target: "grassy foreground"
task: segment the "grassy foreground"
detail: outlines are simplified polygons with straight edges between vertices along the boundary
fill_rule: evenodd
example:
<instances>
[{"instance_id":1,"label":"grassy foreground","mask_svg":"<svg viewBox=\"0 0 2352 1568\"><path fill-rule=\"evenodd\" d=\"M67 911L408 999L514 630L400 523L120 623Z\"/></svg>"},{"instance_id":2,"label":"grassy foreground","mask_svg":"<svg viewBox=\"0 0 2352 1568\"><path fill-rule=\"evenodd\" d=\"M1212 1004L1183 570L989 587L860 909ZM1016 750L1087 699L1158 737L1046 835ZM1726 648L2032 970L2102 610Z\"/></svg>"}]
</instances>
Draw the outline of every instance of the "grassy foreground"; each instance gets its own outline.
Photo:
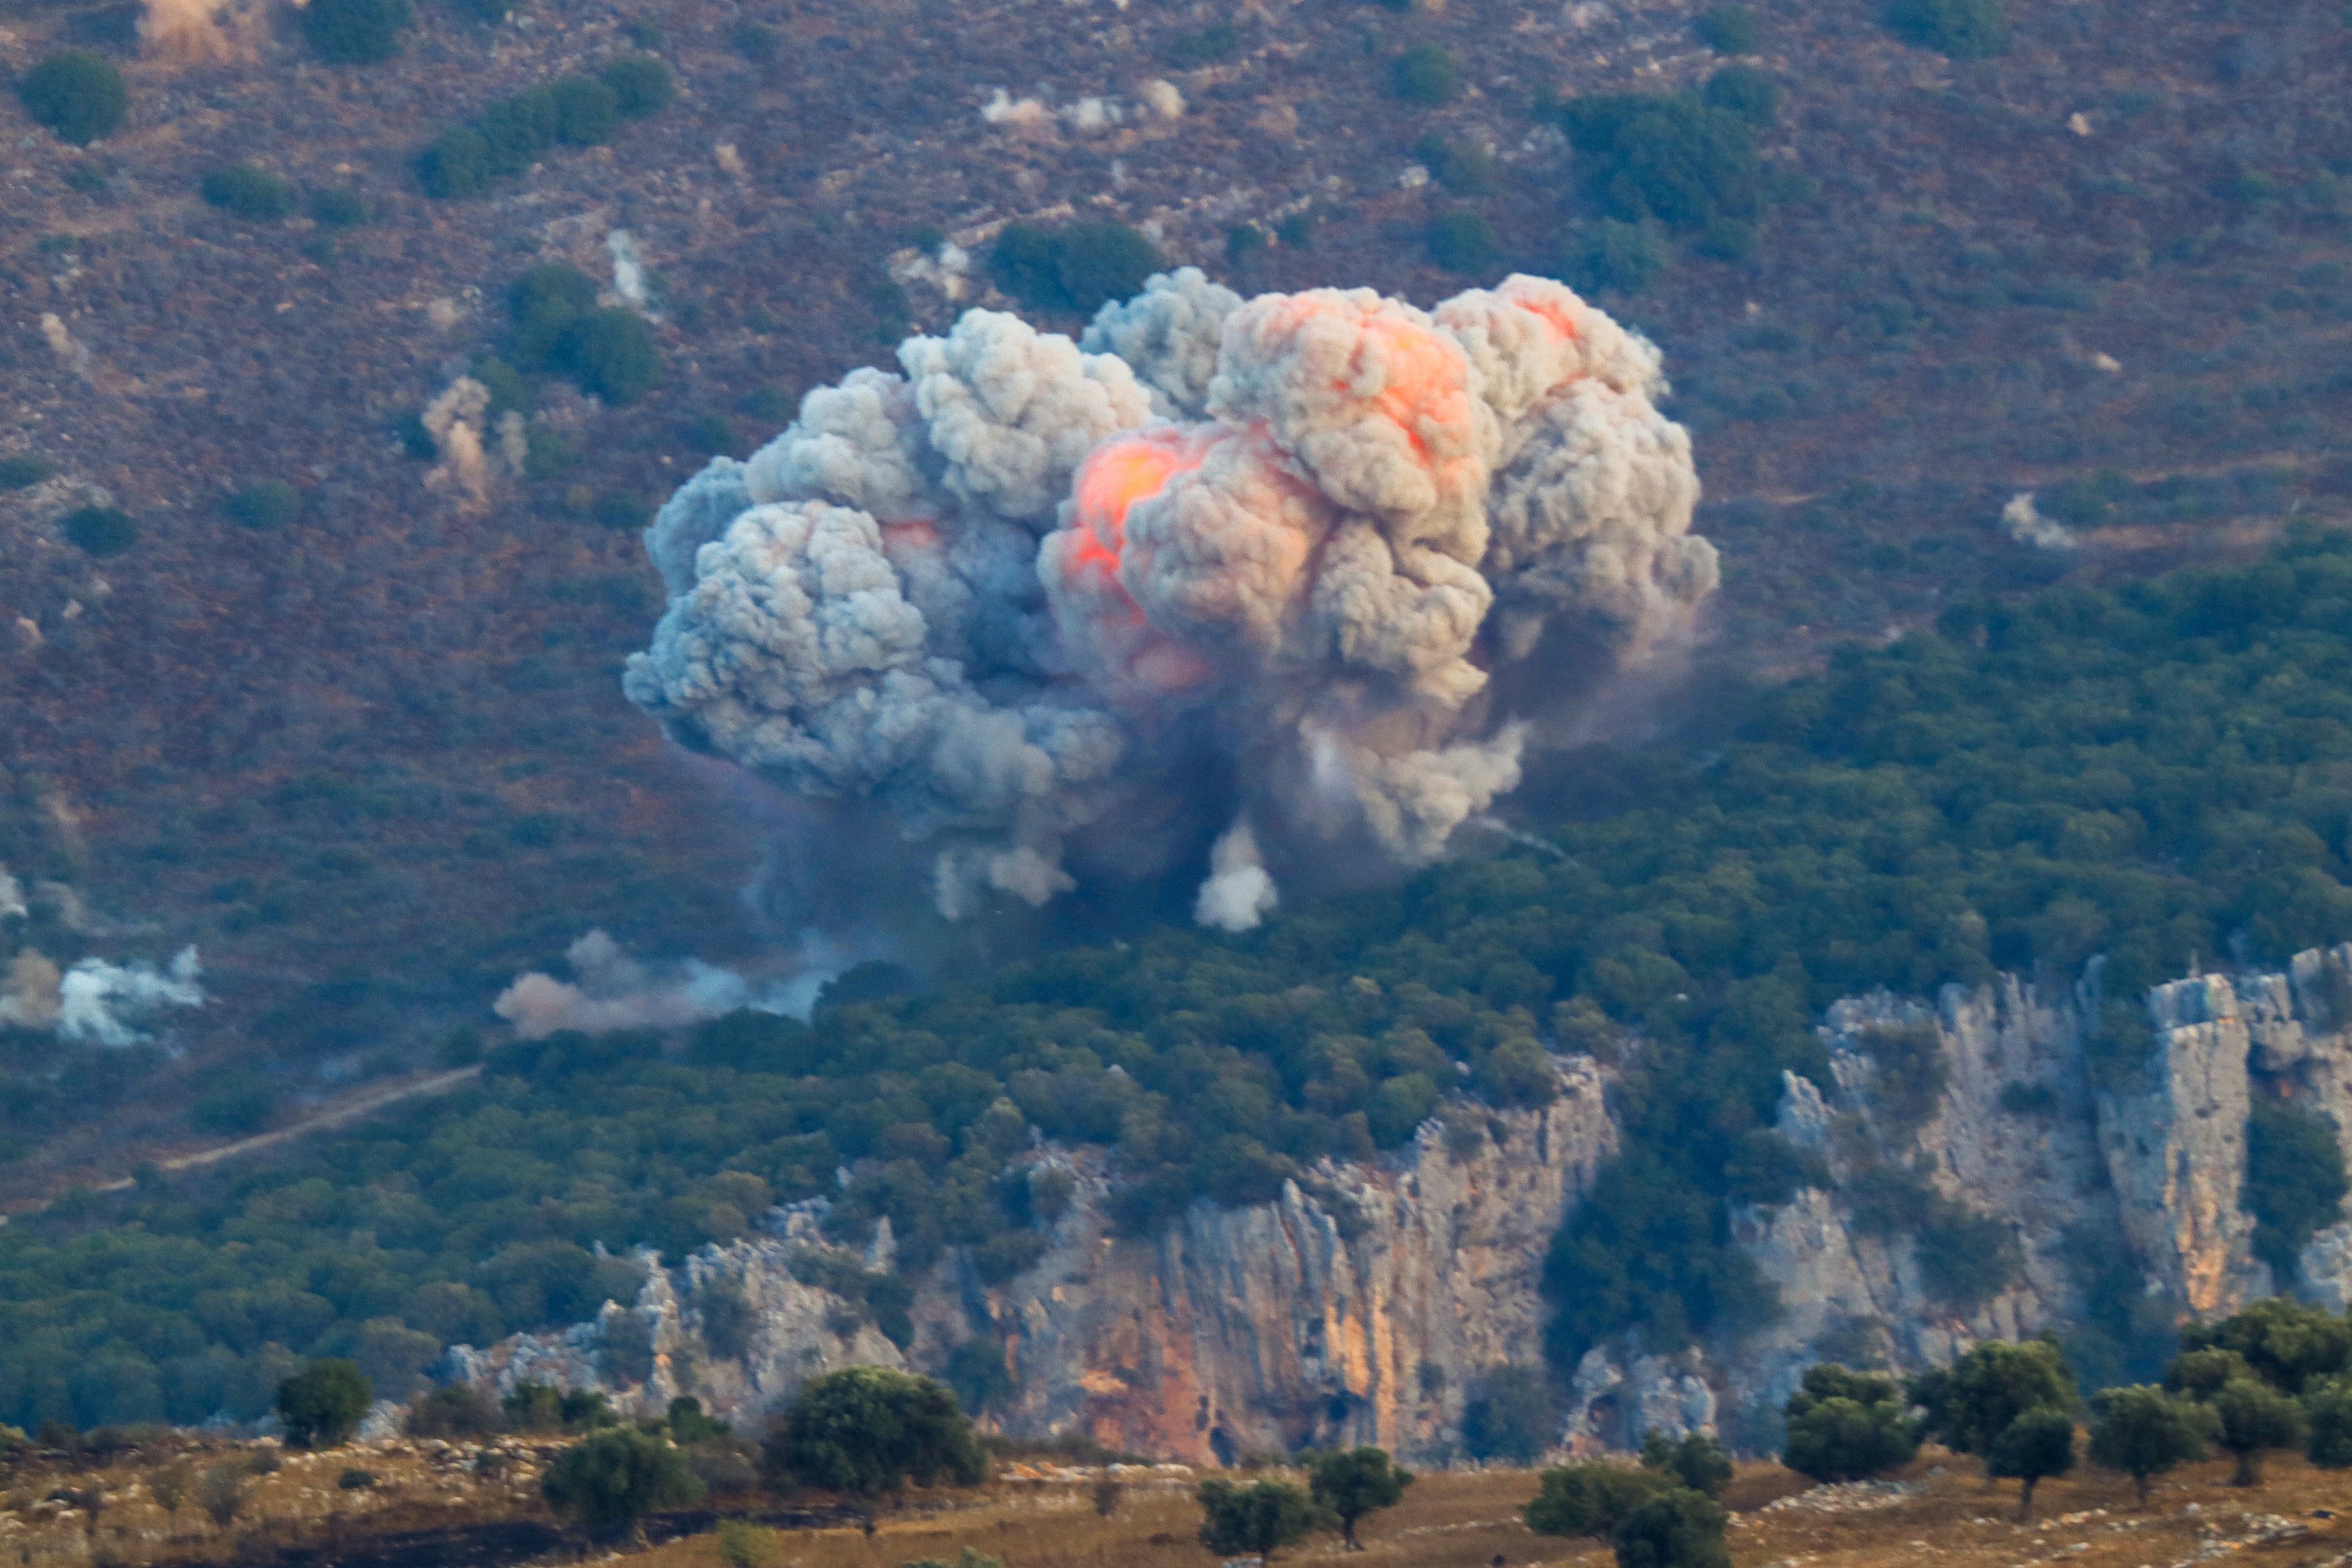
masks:
<instances>
[{"instance_id":1,"label":"grassy foreground","mask_svg":"<svg viewBox=\"0 0 2352 1568\"><path fill-rule=\"evenodd\" d=\"M430 1568L453 1560L453 1542L418 1541L411 1551L354 1552L359 1544L415 1531L550 1520L535 1483L551 1446L373 1443L318 1456L278 1453L274 1444L202 1443L172 1439L103 1460L25 1455L0 1472L0 1562L21 1565L327 1564L349 1555ZM1736 1511L1729 1542L1737 1568L1997 1568L2061 1561L2074 1568L2183 1568L2224 1558L2268 1568L2346 1568L2351 1562L2352 1480L2283 1455L2270 1459L2261 1489L2231 1488L2227 1461L2190 1467L2159 1481L2144 1513L2125 1478L2089 1468L2041 1485L2034 1524L2017 1525L2015 1484L1985 1485L1971 1462L1930 1449L1891 1486L1817 1489L1775 1464L1743 1465L1725 1500ZM1097 1513L1094 1470L1010 1466L992 1484L967 1493L915 1493L869 1542L856 1527L773 1530L758 1540L759 1568L895 1568L919 1559L954 1561L965 1546L1016 1568L1214 1568L1196 1539L1195 1477L1171 1470L1125 1470L1114 1513ZM1364 1523L1360 1568L1606 1568L1613 1560L1605 1543L1531 1535L1518 1513L1537 1487L1531 1471L1425 1473L1400 1506ZM725 1568L713 1515L774 1516L775 1499L713 1499L704 1510L656 1524L655 1537L697 1531L626 1554L632 1568ZM239 1499L231 1518L215 1519L202 1504L205 1471L235 1469ZM500 1561L571 1562L584 1543L551 1534L535 1557L500 1557ZM1281 1555L1282 1563L1340 1557L1339 1538L1327 1535ZM339 1484L351 1470L366 1471L368 1485ZM824 1499L791 1499L803 1517ZM174 1477L186 1491L171 1509Z\"/></svg>"}]
</instances>

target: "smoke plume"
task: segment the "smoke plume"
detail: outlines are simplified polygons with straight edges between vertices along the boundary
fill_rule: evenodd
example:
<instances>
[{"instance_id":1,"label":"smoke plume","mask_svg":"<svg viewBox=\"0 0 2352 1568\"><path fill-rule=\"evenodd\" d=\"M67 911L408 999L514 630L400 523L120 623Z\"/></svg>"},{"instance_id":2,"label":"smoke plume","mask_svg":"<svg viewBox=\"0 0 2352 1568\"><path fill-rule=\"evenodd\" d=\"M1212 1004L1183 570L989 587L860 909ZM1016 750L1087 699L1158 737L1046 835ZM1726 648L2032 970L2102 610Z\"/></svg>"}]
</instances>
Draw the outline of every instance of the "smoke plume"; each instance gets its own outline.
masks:
<instances>
[{"instance_id":1,"label":"smoke plume","mask_svg":"<svg viewBox=\"0 0 2352 1568\"><path fill-rule=\"evenodd\" d=\"M195 947L184 948L163 971L142 960L122 966L95 958L83 958L60 976L53 963L38 952L22 952L10 965L5 993L0 994L0 1020L33 1028L54 1028L58 1037L68 1041L121 1047L149 1038L136 1025L163 1008L201 1006L207 998L198 984L201 969Z\"/></svg>"},{"instance_id":2,"label":"smoke plume","mask_svg":"<svg viewBox=\"0 0 2352 1568\"><path fill-rule=\"evenodd\" d=\"M185 62L228 62L250 57L267 19L262 6L247 0L144 0L137 28L143 52L153 57Z\"/></svg>"},{"instance_id":3,"label":"smoke plume","mask_svg":"<svg viewBox=\"0 0 2352 1568\"><path fill-rule=\"evenodd\" d=\"M1150 873L1166 852L1199 854L1207 825L1223 821L1195 908L1203 923L1244 930L1275 903L1274 865L1319 839L1357 840L1407 866L1438 858L1454 829L1517 785L1526 726L1495 707L1496 669L1572 648L1567 680L1601 676L1681 633L1717 579L1716 551L1689 530L1698 491L1687 434L1654 406L1664 389L1657 350L1557 283L1520 275L1423 310L1365 289L1243 298L1185 268L1102 310L1078 342L984 309L898 348L899 374L865 368L805 397L797 422L742 464L719 458L672 496L646 537L671 598L648 648L628 661L626 694L687 743L734 760L798 795L861 805L929 856L936 906L952 918L1001 892L1037 904L1076 885L1073 866Z\"/></svg>"},{"instance_id":4,"label":"smoke plume","mask_svg":"<svg viewBox=\"0 0 2352 1568\"><path fill-rule=\"evenodd\" d=\"M524 1038L536 1039L564 1029L595 1035L638 1028L676 1029L748 1007L782 1012L789 1009L754 993L748 982L737 973L690 959L677 964L651 964L634 958L602 930L593 930L572 943L565 953L576 980L568 983L537 971L520 975L496 1000L493 1009Z\"/></svg>"}]
</instances>

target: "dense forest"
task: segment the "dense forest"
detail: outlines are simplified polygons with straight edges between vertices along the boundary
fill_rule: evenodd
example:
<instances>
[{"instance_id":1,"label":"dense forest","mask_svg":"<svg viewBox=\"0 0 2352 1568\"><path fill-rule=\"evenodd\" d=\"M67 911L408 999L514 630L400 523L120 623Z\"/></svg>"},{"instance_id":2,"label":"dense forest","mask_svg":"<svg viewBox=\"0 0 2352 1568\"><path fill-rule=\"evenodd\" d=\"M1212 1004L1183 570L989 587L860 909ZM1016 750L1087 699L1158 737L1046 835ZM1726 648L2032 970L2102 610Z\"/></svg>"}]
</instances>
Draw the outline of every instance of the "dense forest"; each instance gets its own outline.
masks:
<instances>
[{"instance_id":1,"label":"dense forest","mask_svg":"<svg viewBox=\"0 0 2352 1568\"><path fill-rule=\"evenodd\" d=\"M1115 1148L1119 1222L1147 1233L1192 1203L1259 1201L1326 1156L1368 1158L1471 1102L1539 1103L1554 1090L1547 1052L1591 1052L1615 1062L1626 1152L1554 1247L1555 1354L1563 1359L1638 1323L1647 1342L1735 1334L1773 1304L1726 1234L1727 1203L1777 1200L1817 1175L1769 1130L1783 1068L1827 1079L1813 1019L1837 995L1880 985L1915 994L2011 970L2069 981L2100 953L2109 1013L2095 1044L2095 1072L2129 1071L2148 1038L2135 993L2199 961L2268 962L2352 933L2352 537L2306 527L2254 564L1950 608L1935 631L1836 654L1825 673L1718 705L1679 744L1573 756L1544 795L1581 808L1499 855L1454 860L1406 883L1299 908L1243 937L1181 930L1042 957L982 987L821 1005L813 1022L738 1014L682 1037L561 1036L492 1048L478 1086L308 1144L279 1163L184 1183L148 1173L118 1198L79 1194L0 1233L0 1421L92 1423L256 1415L297 1357L350 1352L389 1391L414 1385L446 1344L582 1317L635 1279L620 1256L642 1243L670 1256L742 1232L771 1203L828 1196L833 1234L859 1241L887 1215L908 1274L962 1247L984 1278L1007 1278L1035 1259L1067 1190L1032 1175L1029 1134ZM902 1335L905 1282L819 1255L807 1261Z\"/></svg>"}]
</instances>

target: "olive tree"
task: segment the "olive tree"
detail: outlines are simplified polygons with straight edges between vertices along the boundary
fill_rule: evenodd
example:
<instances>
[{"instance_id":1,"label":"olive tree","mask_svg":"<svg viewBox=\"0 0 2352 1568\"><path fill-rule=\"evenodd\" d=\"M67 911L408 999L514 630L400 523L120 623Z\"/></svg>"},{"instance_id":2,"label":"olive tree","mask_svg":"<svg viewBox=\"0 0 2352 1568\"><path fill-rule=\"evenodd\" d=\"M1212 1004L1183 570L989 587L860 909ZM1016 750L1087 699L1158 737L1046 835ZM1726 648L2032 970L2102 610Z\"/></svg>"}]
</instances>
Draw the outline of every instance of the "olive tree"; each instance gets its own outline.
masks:
<instances>
[{"instance_id":1,"label":"olive tree","mask_svg":"<svg viewBox=\"0 0 2352 1568\"><path fill-rule=\"evenodd\" d=\"M976 1485L987 1477L987 1457L950 1389L929 1379L882 1367L857 1366L833 1373L808 1384L768 1436L763 1450L771 1475L838 1493L858 1509L868 1536L874 1532L878 1504L908 1483Z\"/></svg>"}]
</instances>

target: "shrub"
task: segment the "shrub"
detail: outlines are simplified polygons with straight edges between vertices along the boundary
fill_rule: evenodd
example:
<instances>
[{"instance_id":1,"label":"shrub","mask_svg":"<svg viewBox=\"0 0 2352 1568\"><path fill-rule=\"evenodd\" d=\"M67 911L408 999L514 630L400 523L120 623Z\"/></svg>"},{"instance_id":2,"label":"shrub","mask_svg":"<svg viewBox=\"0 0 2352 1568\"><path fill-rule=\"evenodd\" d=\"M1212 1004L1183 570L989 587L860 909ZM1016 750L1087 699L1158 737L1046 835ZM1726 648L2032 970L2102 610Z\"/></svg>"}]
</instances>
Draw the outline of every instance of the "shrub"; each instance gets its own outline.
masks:
<instances>
[{"instance_id":1,"label":"shrub","mask_svg":"<svg viewBox=\"0 0 2352 1568\"><path fill-rule=\"evenodd\" d=\"M1464 1445L1474 1458L1507 1459L1521 1465L1530 1463L1551 1444L1549 1395L1541 1368L1500 1364L1482 1375L1466 1403L1462 1426Z\"/></svg>"},{"instance_id":2,"label":"shrub","mask_svg":"<svg viewBox=\"0 0 2352 1568\"><path fill-rule=\"evenodd\" d=\"M1937 1201L1934 1211L1915 1235L1914 1250L1926 1289L1936 1300L1958 1312L1972 1312L2009 1286L2021 1265L2021 1251L2009 1222L1949 1201Z\"/></svg>"},{"instance_id":3,"label":"shrub","mask_svg":"<svg viewBox=\"0 0 2352 1568\"><path fill-rule=\"evenodd\" d=\"M219 1528L225 1529L237 1519L246 1500L244 1468L231 1460L206 1467L199 1475L194 1485L194 1500L202 1511Z\"/></svg>"},{"instance_id":4,"label":"shrub","mask_svg":"<svg viewBox=\"0 0 2352 1568\"><path fill-rule=\"evenodd\" d=\"M193 1101L189 1119L198 1130L224 1136L242 1135L260 1131L275 1118L278 1109L277 1094L267 1079L258 1074L249 1073L236 1076Z\"/></svg>"},{"instance_id":5,"label":"shrub","mask_svg":"<svg viewBox=\"0 0 2352 1568\"><path fill-rule=\"evenodd\" d=\"M1176 34L1163 47L1162 57L1170 65L1185 69L1196 68L1231 58L1240 51L1241 40L1237 29L1230 24L1215 24L1205 27Z\"/></svg>"},{"instance_id":6,"label":"shrub","mask_svg":"<svg viewBox=\"0 0 2352 1568\"><path fill-rule=\"evenodd\" d=\"M289 1443L302 1448L332 1448L349 1441L374 1401L374 1389L358 1366L347 1359L322 1359L310 1362L301 1371L279 1384L275 1404Z\"/></svg>"},{"instance_id":7,"label":"shrub","mask_svg":"<svg viewBox=\"0 0 2352 1568\"><path fill-rule=\"evenodd\" d=\"M1390 85L1391 95L1423 107L1438 107L1452 102L1462 94L1464 84L1459 64L1450 51L1435 44L1423 44L1404 52L1392 62Z\"/></svg>"},{"instance_id":8,"label":"shrub","mask_svg":"<svg viewBox=\"0 0 2352 1568\"><path fill-rule=\"evenodd\" d=\"M1253 1555L1270 1563L1277 1551L1332 1524L1330 1514L1294 1483L1265 1479L1246 1488L1220 1479L1202 1483L1196 1495L1205 1515L1197 1537L1202 1545L1221 1557Z\"/></svg>"},{"instance_id":9,"label":"shrub","mask_svg":"<svg viewBox=\"0 0 2352 1568\"><path fill-rule=\"evenodd\" d=\"M1634 1468L1596 1460L1543 1470L1539 1478L1539 1491L1525 1509L1525 1522L1537 1534L1606 1539L1642 1503L1674 1484L1672 1478L1651 1468Z\"/></svg>"},{"instance_id":10,"label":"shrub","mask_svg":"<svg viewBox=\"0 0 2352 1568\"><path fill-rule=\"evenodd\" d=\"M1807 1370L1799 1389L1786 1404L1787 1436L1782 1460L1787 1467L1821 1482L1865 1479L1900 1468L1916 1456L1920 1441L1919 1426L1907 1418L1893 1381L1823 1363Z\"/></svg>"},{"instance_id":11,"label":"shrub","mask_svg":"<svg viewBox=\"0 0 2352 1568\"><path fill-rule=\"evenodd\" d=\"M1128 298L1140 291L1146 279L1163 264L1150 237L1123 224L1098 220L1053 227L1027 223L1012 224L1000 233L988 256L991 279L1006 293L1032 308L1090 314L1106 302Z\"/></svg>"},{"instance_id":12,"label":"shrub","mask_svg":"<svg viewBox=\"0 0 2352 1568\"><path fill-rule=\"evenodd\" d=\"M368 204L359 190L351 185L323 187L311 193L310 200L310 214L314 222L325 228L349 228L367 223L371 216Z\"/></svg>"},{"instance_id":13,"label":"shrub","mask_svg":"<svg viewBox=\"0 0 2352 1568\"><path fill-rule=\"evenodd\" d=\"M608 62L598 74L615 97L615 108L623 117L632 119L647 117L664 108L674 98L675 89L670 71L663 60L650 55L640 54L623 57Z\"/></svg>"},{"instance_id":14,"label":"shrub","mask_svg":"<svg viewBox=\"0 0 2352 1568\"><path fill-rule=\"evenodd\" d=\"M2317 1231L2339 1220L2347 1187L2346 1163L2332 1120L2323 1112L2294 1105L2263 1101L2254 1105L2247 1127L2246 1178L2241 1203L2258 1220L2252 1247L2284 1282L2295 1277L2301 1251Z\"/></svg>"},{"instance_id":15,"label":"shrub","mask_svg":"<svg viewBox=\"0 0 2352 1568\"><path fill-rule=\"evenodd\" d=\"M1423 135L1414 145L1413 154L1440 185L1455 195L1468 197L1491 195L1500 188L1500 168L1493 153L1480 144L1432 132Z\"/></svg>"},{"instance_id":16,"label":"shrub","mask_svg":"<svg viewBox=\"0 0 2352 1568\"><path fill-rule=\"evenodd\" d=\"M1564 279L1585 292L1612 291L1631 295L1644 292L1665 268L1671 257L1664 237L1651 226L1606 219L1572 227L1568 236L1559 269Z\"/></svg>"},{"instance_id":17,"label":"shrub","mask_svg":"<svg viewBox=\"0 0 2352 1568\"><path fill-rule=\"evenodd\" d=\"M1734 65L1717 70L1709 77L1703 90L1703 100L1707 106L1732 112L1760 130L1769 128L1777 120L1781 100L1780 88L1767 72L1754 67Z\"/></svg>"},{"instance_id":18,"label":"shrub","mask_svg":"<svg viewBox=\"0 0 2352 1568\"><path fill-rule=\"evenodd\" d=\"M1745 55L1754 51L1758 39L1758 28L1752 14L1746 6L1732 5L1710 6L1694 20L1692 30L1698 41L1719 55Z\"/></svg>"},{"instance_id":19,"label":"shrub","mask_svg":"<svg viewBox=\"0 0 2352 1568\"><path fill-rule=\"evenodd\" d=\"M505 1415L498 1404L471 1385L459 1384L435 1389L412 1404L405 1429L411 1436L439 1438L472 1438L488 1436L505 1429Z\"/></svg>"},{"instance_id":20,"label":"shrub","mask_svg":"<svg viewBox=\"0 0 2352 1568\"><path fill-rule=\"evenodd\" d=\"M91 557L104 558L119 554L130 549L137 542L138 529L135 521L121 510L99 506L84 506L63 516L59 526L68 541Z\"/></svg>"},{"instance_id":21,"label":"shrub","mask_svg":"<svg viewBox=\"0 0 2352 1568\"><path fill-rule=\"evenodd\" d=\"M352 65L377 63L393 58L400 49L400 37L413 19L408 0L310 0L299 14L306 40L320 57L332 63Z\"/></svg>"},{"instance_id":22,"label":"shrub","mask_svg":"<svg viewBox=\"0 0 2352 1568\"><path fill-rule=\"evenodd\" d=\"M1942 52L1954 59L1980 59L1997 54L2006 46L2007 21L2000 0L1890 0L1881 16L1886 27L1915 47Z\"/></svg>"},{"instance_id":23,"label":"shrub","mask_svg":"<svg viewBox=\"0 0 2352 1568\"><path fill-rule=\"evenodd\" d=\"M43 458L30 454L16 454L0 458L0 491L10 491L26 489L47 479L53 471L52 466Z\"/></svg>"},{"instance_id":24,"label":"shrub","mask_svg":"<svg viewBox=\"0 0 2352 1568\"><path fill-rule=\"evenodd\" d=\"M1431 258L1437 266L1460 274L1485 274L1496 266L1498 251L1492 226L1484 215L1472 208L1457 208L1438 216L1430 226L1426 241Z\"/></svg>"},{"instance_id":25,"label":"shrub","mask_svg":"<svg viewBox=\"0 0 2352 1568\"><path fill-rule=\"evenodd\" d=\"M417 156L419 178L427 195L439 199L450 199L476 194L487 186L492 177L492 158L487 139L472 126L457 126L443 132Z\"/></svg>"},{"instance_id":26,"label":"shrub","mask_svg":"<svg viewBox=\"0 0 2352 1568\"><path fill-rule=\"evenodd\" d=\"M681 1507L700 1499L704 1490L681 1451L665 1439L628 1426L602 1431L562 1453L541 1479L541 1493L553 1510L594 1534L606 1535L635 1530L645 1515L663 1509Z\"/></svg>"},{"instance_id":27,"label":"shrub","mask_svg":"<svg viewBox=\"0 0 2352 1568\"><path fill-rule=\"evenodd\" d=\"M1657 1493L1636 1506L1614 1530L1612 1542L1618 1568L1732 1568L1725 1534L1729 1513L1718 1501L1686 1489L1674 1488Z\"/></svg>"},{"instance_id":28,"label":"shrub","mask_svg":"<svg viewBox=\"0 0 2352 1568\"><path fill-rule=\"evenodd\" d=\"M2307 1394L2304 1402L2309 1426L2308 1458L2315 1466L2326 1468L2352 1468L2352 1380L2339 1380L2325 1384Z\"/></svg>"},{"instance_id":29,"label":"shrub","mask_svg":"<svg viewBox=\"0 0 2352 1568\"><path fill-rule=\"evenodd\" d=\"M946 1387L931 1380L884 1368L861 1365L833 1373L807 1384L768 1436L763 1454L771 1474L842 1494L861 1508L870 1534L877 1505L910 1479L919 1486L945 1481L971 1487L986 1478L987 1461L971 1425Z\"/></svg>"},{"instance_id":30,"label":"shrub","mask_svg":"<svg viewBox=\"0 0 2352 1568\"><path fill-rule=\"evenodd\" d=\"M339 1489L349 1491L371 1489L377 1484L377 1477L372 1472L361 1468L348 1468L341 1471L338 1478L337 1484Z\"/></svg>"},{"instance_id":31,"label":"shrub","mask_svg":"<svg viewBox=\"0 0 2352 1568\"><path fill-rule=\"evenodd\" d=\"M1582 158L1589 193L1613 216L1629 222L1653 217L1673 227L1696 229L1717 218L1752 219L1761 205L1760 164L1756 147L1756 127L1741 115L1687 96L1617 94L1572 99L1561 110L1563 130Z\"/></svg>"},{"instance_id":32,"label":"shrub","mask_svg":"<svg viewBox=\"0 0 2352 1568\"><path fill-rule=\"evenodd\" d=\"M2013 1421L2028 1411L2045 1406L2065 1409L2074 1397L2075 1379L2057 1346L2044 1340L2020 1343L1989 1342L1976 1346L1948 1368L1917 1374L1906 1383L1906 1398L1926 1410L1926 1432L1957 1452L1983 1456Z\"/></svg>"},{"instance_id":33,"label":"shrub","mask_svg":"<svg viewBox=\"0 0 2352 1568\"><path fill-rule=\"evenodd\" d=\"M201 184L201 195L207 204L247 222L278 222L292 216L296 208L295 189L288 179L247 163L236 163L207 173Z\"/></svg>"},{"instance_id":34,"label":"shrub","mask_svg":"<svg viewBox=\"0 0 2352 1568\"><path fill-rule=\"evenodd\" d=\"M70 145L87 145L114 132L126 116L130 98L119 72L111 63L94 52L76 49L60 52L41 60L19 81L17 92L29 116Z\"/></svg>"},{"instance_id":35,"label":"shrub","mask_svg":"<svg viewBox=\"0 0 2352 1568\"><path fill-rule=\"evenodd\" d=\"M576 76L563 78L551 85L555 140L568 146L600 145L617 130L622 117L619 93L602 79Z\"/></svg>"},{"instance_id":36,"label":"shrub","mask_svg":"<svg viewBox=\"0 0 2352 1568\"><path fill-rule=\"evenodd\" d=\"M2352 1323L2322 1309L2282 1297L2259 1301L2216 1323L2188 1325L2181 1334L2182 1348L2189 1352L2224 1351L2241 1357L2243 1369L2286 1394L2294 1394L2352 1370Z\"/></svg>"},{"instance_id":37,"label":"shrub","mask_svg":"<svg viewBox=\"0 0 2352 1568\"><path fill-rule=\"evenodd\" d=\"M777 1539L774 1531L744 1520L729 1520L722 1522L718 1532L717 1552L721 1562L730 1568L761 1568L776 1556Z\"/></svg>"},{"instance_id":38,"label":"shrub","mask_svg":"<svg viewBox=\"0 0 2352 1568\"><path fill-rule=\"evenodd\" d=\"M238 525L264 532L282 529L294 520L300 508L300 494L289 481L267 479L232 492L223 502L223 511Z\"/></svg>"},{"instance_id":39,"label":"shrub","mask_svg":"<svg viewBox=\"0 0 2352 1568\"><path fill-rule=\"evenodd\" d=\"M1663 1477L1673 1483L1711 1498L1719 1497L1734 1477L1734 1468L1717 1438L1701 1433L1689 1433L1675 1440L1654 1429L1644 1434L1641 1467Z\"/></svg>"},{"instance_id":40,"label":"shrub","mask_svg":"<svg viewBox=\"0 0 2352 1568\"><path fill-rule=\"evenodd\" d=\"M649 325L636 313L623 307L606 307L590 312L566 331L556 357L556 364L583 388L613 405L633 403L651 387L658 374L659 358Z\"/></svg>"}]
</instances>

